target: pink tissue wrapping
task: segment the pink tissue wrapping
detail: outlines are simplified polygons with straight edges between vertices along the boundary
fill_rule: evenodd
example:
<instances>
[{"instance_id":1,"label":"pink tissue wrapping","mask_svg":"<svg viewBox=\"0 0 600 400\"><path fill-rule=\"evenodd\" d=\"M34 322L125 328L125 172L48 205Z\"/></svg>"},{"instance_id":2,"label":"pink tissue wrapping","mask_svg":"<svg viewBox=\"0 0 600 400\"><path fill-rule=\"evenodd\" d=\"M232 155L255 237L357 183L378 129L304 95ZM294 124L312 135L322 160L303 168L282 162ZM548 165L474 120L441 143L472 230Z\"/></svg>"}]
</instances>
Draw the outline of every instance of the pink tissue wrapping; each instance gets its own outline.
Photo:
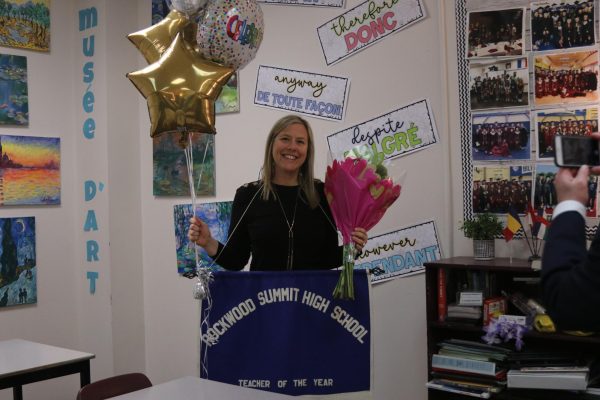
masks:
<instances>
[{"instance_id":1,"label":"pink tissue wrapping","mask_svg":"<svg viewBox=\"0 0 600 400\"><path fill-rule=\"evenodd\" d=\"M394 184L391 178L382 179L376 174L374 169L366 160L347 157L344 161L334 160L331 166L327 168L324 190L336 224L342 235L345 244L351 243L351 234L357 226L363 228L367 231L380 221L388 207L399 197L401 190L400 185Z\"/></svg>"}]
</instances>

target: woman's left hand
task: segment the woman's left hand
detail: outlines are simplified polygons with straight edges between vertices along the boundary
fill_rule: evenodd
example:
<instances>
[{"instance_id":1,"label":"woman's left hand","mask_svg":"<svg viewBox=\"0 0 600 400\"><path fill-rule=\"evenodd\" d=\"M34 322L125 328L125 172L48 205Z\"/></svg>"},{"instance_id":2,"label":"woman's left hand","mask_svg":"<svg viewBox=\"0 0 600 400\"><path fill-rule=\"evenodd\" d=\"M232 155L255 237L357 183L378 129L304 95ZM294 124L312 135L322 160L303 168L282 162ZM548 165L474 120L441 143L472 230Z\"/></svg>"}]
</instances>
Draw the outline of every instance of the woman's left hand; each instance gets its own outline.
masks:
<instances>
[{"instance_id":1,"label":"woman's left hand","mask_svg":"<svg viewBox=\"0 0 600 400\"><path fill-rule=\"evenodd\" d=\"M352 240L354 243L355 247L358 252L361 252L366 244L368 239L367 231L365 229L361 228L355 228L351 235Z\"/></svg>"}]
</instances>

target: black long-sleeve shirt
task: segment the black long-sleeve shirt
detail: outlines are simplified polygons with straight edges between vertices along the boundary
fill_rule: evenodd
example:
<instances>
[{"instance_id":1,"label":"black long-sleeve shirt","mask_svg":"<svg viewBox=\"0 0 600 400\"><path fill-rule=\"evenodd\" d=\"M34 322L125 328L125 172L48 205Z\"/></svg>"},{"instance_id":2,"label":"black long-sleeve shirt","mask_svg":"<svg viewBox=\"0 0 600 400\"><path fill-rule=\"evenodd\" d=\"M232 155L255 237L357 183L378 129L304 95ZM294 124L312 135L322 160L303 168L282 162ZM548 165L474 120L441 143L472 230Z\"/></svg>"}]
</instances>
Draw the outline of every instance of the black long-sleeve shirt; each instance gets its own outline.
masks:
<instances>
[{"instance_id":1,"label":"black long-sleeve shirt","mask_svg":"<svg viewBox=\"0 0 600 400\"><path fill-rule=\"evenodd\" d=\"M298 186L288 186L274 185L275 193L279 196L279 200L275 199L263 200L260 193L261 187L260 182L252 182L237 189L232 206L232 213L229 231L229 237L226 245L220 243L214 260L224 268L232 270L241 270L251 257L250 270L285 270L290 252L289 243L293 243L293 255L292 270L330 269L342 265L342 247L338 245L338 238L333 218L324 194L322 182L315 180L315 185L320 198L320 205L314 209L310 208ZM293 221L293 240L290 241L288 233Z\"/></svg>"}]
</instances>

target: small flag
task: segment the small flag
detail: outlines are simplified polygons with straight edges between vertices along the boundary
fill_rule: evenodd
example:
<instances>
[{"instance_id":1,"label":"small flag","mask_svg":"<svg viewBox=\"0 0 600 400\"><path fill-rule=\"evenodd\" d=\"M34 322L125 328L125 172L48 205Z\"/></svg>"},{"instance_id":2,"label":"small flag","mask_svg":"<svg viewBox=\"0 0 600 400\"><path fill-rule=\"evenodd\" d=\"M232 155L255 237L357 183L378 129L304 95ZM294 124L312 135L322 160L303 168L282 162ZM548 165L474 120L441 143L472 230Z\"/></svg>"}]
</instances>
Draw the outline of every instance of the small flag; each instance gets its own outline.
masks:
<instances>
[{"instance_id":1,"label":"small flag","mask_svg":"<svg viewBox=\"0 0 600 400\"><path fill-rule=\"evenodd\" d=\"M518 232L522 228L522 224L518 215L515 209L511 206L507 215L507 225L504 229L503 232L504 237L507 242L513 239L514 234Z\"/></svg>"},{"instance_id":2,"label":"small flag","mask_svg":"<svg viewBox=\"0 0 600 400\"><path fill-rule=\"evenodd\" d=\"M540 224L536 237L539 239L545 240L547 229L550 224L550 223L547 219L547 214L544 209L542 212L543 214L542 216L538 215L538 217Z\"/></svg>"},{"instance_id":3,"label":"small flag","mask_svg":"<svg viewBox=\"0 0 600 400\"><path fill-rule=\"evenodd\" d=\"M541 216L533 207L530 202L527 206L527 212L526 216L527 222L530 227L531 232L532 236L537 236L537 232L539 231L541 223L543 218Z\"/></svg>"}]
</instances>

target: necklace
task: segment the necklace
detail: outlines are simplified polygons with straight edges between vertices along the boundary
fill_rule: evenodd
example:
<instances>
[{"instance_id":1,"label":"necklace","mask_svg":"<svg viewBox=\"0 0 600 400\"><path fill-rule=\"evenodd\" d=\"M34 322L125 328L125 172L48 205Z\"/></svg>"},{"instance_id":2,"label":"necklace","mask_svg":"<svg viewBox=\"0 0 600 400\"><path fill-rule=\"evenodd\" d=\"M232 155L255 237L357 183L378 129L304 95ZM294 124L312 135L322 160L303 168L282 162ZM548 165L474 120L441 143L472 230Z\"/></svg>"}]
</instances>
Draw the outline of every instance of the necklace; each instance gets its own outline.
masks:
<instances>
[{"instance_id":1,"label":"necklace","mask_svg":"<svg viewBox=\"0 0 600 400\"><path fill-rule=\"evenodd\" d=\"M286 270L292 270L293 266L293 246L294 242L293 231L295 220L298 202L300 191L300 187L298 187L298 191L296 196L294 208L291 223L290 222L285 211L282 203L278 194L276 196L284 217L286 224L288 228L288 252Z\"/></svg>"}]
</instances>

